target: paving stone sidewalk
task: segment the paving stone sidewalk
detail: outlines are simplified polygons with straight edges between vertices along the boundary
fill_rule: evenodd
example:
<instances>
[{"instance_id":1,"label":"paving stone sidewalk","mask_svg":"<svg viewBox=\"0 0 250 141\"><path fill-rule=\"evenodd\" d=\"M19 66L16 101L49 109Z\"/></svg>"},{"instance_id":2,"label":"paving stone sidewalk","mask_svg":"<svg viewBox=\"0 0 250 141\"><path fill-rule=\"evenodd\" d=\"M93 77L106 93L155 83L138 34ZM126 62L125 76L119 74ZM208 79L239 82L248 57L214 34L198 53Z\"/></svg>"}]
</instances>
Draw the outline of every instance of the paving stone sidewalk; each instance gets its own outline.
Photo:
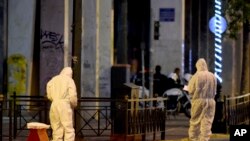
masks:
<instances>
[{"instance_id":1,"label":"paving stone sidewalk","mask_svg":"<svg viewBox=\"0 0 250 141\"><path fill-rule=\"evenodd\" d=\"M166 124L165 141L188 141L188 137L189 119L183 114L179 114L174 117L175 116L168 116L168 119L166 120ZM210 141L229 141L229 135L227 134L212 134ZM87 138L76 139L76 141L110 141L110 137L85 137ZM24 141L27 139L27 135L23 136L19 136L15 139L12 140L14 141ZM147 135L146 139L148 140L146 141L153 141L153 139L152 135ZM156 141L160 141L160 134L156 134L156 138L155 136ZM6 127L4 131L5 136L8 132L7 128ZM6 136L5 138L4 136L3 141L7 141L9 140ZM5 127L9 125L6 123L4 123Z\"/></svg>"}]
</instances>

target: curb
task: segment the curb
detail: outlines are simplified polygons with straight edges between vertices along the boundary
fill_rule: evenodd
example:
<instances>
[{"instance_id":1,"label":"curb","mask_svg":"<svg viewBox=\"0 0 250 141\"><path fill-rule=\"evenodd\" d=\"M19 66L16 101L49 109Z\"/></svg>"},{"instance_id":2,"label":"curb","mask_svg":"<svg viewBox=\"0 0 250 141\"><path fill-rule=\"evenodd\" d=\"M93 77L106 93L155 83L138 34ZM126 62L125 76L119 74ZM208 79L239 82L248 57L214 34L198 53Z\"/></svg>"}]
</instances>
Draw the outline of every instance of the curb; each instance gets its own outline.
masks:
<instances>
[{"instance_id":1,"label":"curb","mask_svg":"<svg viewBox=\"0 0 250 141\"><path fill-rule=\"evenodd\" d=\"M230 135L229 137L229 134L212 134L211 138L222 138L229 139Z\"/></svg>"},{"instance_id":2,"label":"curb","mask_svg":"<svg viewBox=\"0 0 250 141\"><path fill-rule=\"evenodd\" d=\"M210 140L213 139L222 139L229 140L229 134L212 134L210 138ZM189 141L189 139L187 138L182 138L184 139L170 140L163 140L166 141Z\"/></svg>"}]
</instances>

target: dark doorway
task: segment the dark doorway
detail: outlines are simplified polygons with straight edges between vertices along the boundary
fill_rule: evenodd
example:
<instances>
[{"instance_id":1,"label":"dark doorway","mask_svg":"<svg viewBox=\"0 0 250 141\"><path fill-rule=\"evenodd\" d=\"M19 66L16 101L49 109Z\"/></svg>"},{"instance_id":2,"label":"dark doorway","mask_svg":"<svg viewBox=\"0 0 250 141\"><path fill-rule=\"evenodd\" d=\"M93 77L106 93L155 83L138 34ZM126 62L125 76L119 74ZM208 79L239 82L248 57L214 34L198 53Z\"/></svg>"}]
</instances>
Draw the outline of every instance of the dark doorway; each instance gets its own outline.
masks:
<instances>
[{"instance_id":1,"label":"dark doorway","mask_svg":"<svg viewBox=\"0 0 250 141\"><path fill-rule=\"evenodd\" d=\"M138 61L138 70L141 70L142 57L141 56L142 48L145 48L145 55L144 53L145 59L145 68L148 69L149 67L149 50L150 44L149 46L150 36L150 0L128 0L128 55L128 59L131 65L131 63L136 60Z\"/></svg>"},{"instance_id":2,"label":"dark doorway","mask_svg":"<svg viewBox=\"0 0 250 141\"><path fill-rule=\"evenodd\" d=\"M142 59L141 55L141 51L142 45L145 50L144 58L145 62L145 68L149 68L149 58L150 24L150 0L115 0L114 2L115 16L114 21L115 19L115 29L114 34L115 44L115 58L118 58L116 63L120 63L120 62L129 64L133 65L130 67L133 68L137 71L141 70ZM122 37L122 42L120 37L125 35L126 37ZM124 2L126 6L127 5L125 9L124 7ZM126 27L126 31L122 30ZM126 47L125 52L124 54L124 48ZM127 60L125 61L118 61L120 60ZM128 40L125 43L124 40ZM124 21L124 17L126 18ZM123 59L119 58L123 57ZM125 46L123 45L126 44Z\"/></svg>"}]
</instances>

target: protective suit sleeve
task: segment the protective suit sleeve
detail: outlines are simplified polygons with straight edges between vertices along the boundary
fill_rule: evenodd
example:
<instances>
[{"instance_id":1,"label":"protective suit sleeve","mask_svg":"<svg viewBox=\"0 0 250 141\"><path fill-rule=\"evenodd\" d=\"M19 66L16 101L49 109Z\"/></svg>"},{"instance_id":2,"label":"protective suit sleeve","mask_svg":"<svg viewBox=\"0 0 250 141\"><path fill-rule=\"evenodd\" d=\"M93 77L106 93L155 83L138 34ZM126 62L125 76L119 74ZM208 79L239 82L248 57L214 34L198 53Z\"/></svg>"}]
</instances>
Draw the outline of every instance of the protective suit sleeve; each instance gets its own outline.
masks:
<instances>
[{"instance_id":1,"label":"protective suit sleeve","mask_svg":"<svg viewBox=\"0 0 250 141\"><path fill-rule=\"evenodd\" d=\"M72 107L75 108L77 105L77 97L76 86L73 80L73 78L70 82L69 88L70 102Z\"/></svg>"},{"instance_id":2,"label":"protective suit sleeve","mask_svg":"<svg viewBox=\"0 0 250 141\"><path fill-rule=\"evenodd\" d=\"M51 102L52 100L51 94L52 90L52 80L51 80L47 83L46 87L47 97Z\"/></svg>"},{"instance_id":3,"label":"protective suit sleeve","mask_svg":"<svg viewBox=\"0 0 250 141\"><path fill-rule=\"evenodd\" d=\"M191 79L188 84L188 91L190 95L193 95L195 91L196 88L195 87L196 83L195 85L196 77L198 76L194 75Z\"/></svg>"}]
</instances>

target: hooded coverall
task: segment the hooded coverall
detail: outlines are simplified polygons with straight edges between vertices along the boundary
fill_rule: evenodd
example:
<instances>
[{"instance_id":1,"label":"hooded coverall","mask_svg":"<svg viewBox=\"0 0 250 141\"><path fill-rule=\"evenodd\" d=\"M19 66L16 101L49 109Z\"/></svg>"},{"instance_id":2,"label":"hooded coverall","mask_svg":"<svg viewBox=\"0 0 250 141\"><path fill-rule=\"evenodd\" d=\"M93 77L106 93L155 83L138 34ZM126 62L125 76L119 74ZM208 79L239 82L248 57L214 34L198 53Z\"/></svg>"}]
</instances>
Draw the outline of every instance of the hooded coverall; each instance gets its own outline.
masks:
<instances>
[{"instance_id":1,"label":"hooded coverall","mask_svg":"<svg viewBox=\"0 0 250 141\"><path fill-rule=\"evenodd\" d=\"M217 84L216 78L214 74L208 71L206 61L202 58L197 61L196 65L197 71L192 77L188 85L188 91L191 96L192 96L191 109L191 114L189 131L189 139L192 141L207 141L210 139L211 131L211 127L213 122L215 111L215 102L214 98L216 93L216 82Z\"/></svg>"},{"instance_id":2,"label":"hooded coverall","mask_svg":"<svg viewBox=\"0 0 250 141\"><path fill-rule=\"evenodd\" d=\"M65 67L61 72L59 75L53 77L47 84L47 95L48 99L52 101L50 109L50 121L53 132L53 141L74 141L75 139L75 131L73 125L73 110L77 105L77 96L76 87L73 79L72 78L72 69L69 67Z\"/></svg>"}]
</instances>

